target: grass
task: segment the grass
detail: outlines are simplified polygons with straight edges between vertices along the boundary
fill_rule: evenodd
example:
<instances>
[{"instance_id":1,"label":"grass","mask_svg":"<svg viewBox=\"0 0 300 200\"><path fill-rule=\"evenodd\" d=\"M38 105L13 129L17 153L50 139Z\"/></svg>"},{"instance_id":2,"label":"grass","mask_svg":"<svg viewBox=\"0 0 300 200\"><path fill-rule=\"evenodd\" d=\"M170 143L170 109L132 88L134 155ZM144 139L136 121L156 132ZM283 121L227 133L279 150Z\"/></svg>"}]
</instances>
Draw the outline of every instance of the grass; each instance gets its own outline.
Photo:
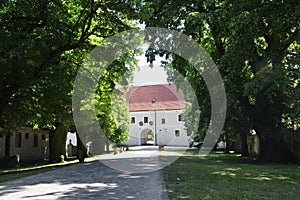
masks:
<instances>
[{"instance_id":1,"label":"grass","mask_svg":"<svg viewBox=\"0 0 300 200\"><path fill-rule=\"evenodd\" d=\"M44 163L28 164L28 165L16 168L8 169L0 169L0 183L20 178L37 174L56 169L60 167L64 167L70 165L75 164L79 162L77 159L73 159L73 160L66 161L62 163L56 163L50 164ZM98 156L92 156L94 157L89 157L85 159L85 162L88 162L94 160L98 158Z\"/></svg>"},{"instance_id":2,"label":"grass","mask_svg":"<svg viewBox=\"0 0 300 200\"><path fill-rule=\"evenodd\" d=\"M251 162L246 158L242 158L239 154L225 154L222 152L211 152L206 158L202 159L197 156L198 151L190 151L175 162L163 169L163 173L168 193L169 199L194 199L196 200L203 199L279 199L288 200L299 199L300 195L300 166L291 164L262 164Z\"/></svg>"}]
</instances>

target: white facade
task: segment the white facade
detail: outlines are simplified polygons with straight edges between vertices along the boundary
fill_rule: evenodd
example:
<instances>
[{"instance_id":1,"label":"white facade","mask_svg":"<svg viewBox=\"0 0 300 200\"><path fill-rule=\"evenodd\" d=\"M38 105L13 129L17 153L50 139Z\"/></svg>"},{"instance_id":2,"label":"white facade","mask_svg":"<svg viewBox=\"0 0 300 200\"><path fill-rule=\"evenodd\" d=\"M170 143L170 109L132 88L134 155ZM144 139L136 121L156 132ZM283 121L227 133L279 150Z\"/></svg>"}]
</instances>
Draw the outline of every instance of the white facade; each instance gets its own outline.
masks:
<instances>
[{"instance_id":1,"label":"white facade","mask_svg":"<svg viewBox=\"0 0 300 200\"><path fill-rule=\"evenodd\" d=\"M147 144L147 139L148 135L153 135L153 144L156 145L181 146L188 146L188 141L189 137L187 134L181 114L182 114L183 110L151 110L147 111L134 111L130 112L131 120L131 124L129 140L123 143L129 145L140 145ZM148 144L152 142L148 142Z\"/></svg>"},{"instance_id":2,"label":"white facade","mask_svg":"<svg viewBox=\"0 0 300 200\"><path fill-rule=\"evenodd\" d=\"M9 136L5 135L0 136L0 159L4 157L6 153L10 156L16 155L20 155L21 159L24 161L32 161L43 160L47 156L49 132L45 130L35 130L30 127L21 127L20 130L10 134ZM4 143L9 142L9 145Z\"/></svg>"}]
</instances>

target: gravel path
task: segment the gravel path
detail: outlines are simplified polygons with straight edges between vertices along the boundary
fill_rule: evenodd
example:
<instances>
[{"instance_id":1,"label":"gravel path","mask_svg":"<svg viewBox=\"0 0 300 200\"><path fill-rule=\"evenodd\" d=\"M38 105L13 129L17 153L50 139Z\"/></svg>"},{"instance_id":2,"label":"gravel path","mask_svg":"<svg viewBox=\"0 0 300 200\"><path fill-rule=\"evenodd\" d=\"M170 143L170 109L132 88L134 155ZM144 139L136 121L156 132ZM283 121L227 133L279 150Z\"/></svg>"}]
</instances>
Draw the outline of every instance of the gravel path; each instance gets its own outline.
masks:
<instances>
[{"instance_id":1,"label":"gravel path","mask_svg":"<svg viewBox=\"0 0 300 200\"><path fill-rule=\"evenodd\" d=\"M166 200L167 196L164 183L159 165L158 154L152 149L138 149L140 150L126 152L113 156L107 156L98 160L74 165L53 170L43 173L3 183L0 184L0 199L14 200L15 199L101 199L137 199Z\"/></svg>"}]
</instances>

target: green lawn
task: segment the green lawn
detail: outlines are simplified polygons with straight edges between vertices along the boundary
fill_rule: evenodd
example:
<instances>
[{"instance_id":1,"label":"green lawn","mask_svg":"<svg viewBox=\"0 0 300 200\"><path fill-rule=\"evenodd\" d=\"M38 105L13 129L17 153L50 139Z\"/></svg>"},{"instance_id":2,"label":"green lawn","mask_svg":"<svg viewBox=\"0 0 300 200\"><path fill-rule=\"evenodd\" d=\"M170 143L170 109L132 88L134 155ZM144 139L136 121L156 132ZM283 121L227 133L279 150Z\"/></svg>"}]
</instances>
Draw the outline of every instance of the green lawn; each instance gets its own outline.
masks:
<instances>
[{"instance_id":1,"label":"green lawn","mask_svg":"<svg viewBox=\"0 0 300 200\"><path fill-rule=\"evenodd\" d=\"M204 159L199 158L196 151L191 151L167 167L163 168L163 173L168 193L169 199L194 199L196 200L203 199L274 199L287 200L300 199L300 166L289 164L262 164L250 162L236 154L227 155L222 152L214 152Z\"/></svg>"}]
</instances>

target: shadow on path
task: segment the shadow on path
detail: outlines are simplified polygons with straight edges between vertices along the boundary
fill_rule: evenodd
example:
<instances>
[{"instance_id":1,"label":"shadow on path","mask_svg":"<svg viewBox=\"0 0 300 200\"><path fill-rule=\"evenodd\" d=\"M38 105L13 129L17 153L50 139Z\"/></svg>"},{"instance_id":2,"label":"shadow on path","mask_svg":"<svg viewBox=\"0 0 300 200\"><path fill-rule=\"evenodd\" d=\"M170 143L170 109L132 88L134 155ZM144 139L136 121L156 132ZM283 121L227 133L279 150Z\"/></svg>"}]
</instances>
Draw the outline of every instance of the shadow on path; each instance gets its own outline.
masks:
<instances>
[{"instance_id":1,"label":"shadow on path","mask_svg":"<svg viewBox=\"0 0 300 200\"><path fill-rule=\"evenodd\" d=\"M158 157L141 157L137 156L135 157L129 156L125 153L121 156L107 159L108 163L104 164L105 159L100 162L98 160L85 163L81 163L70 166L23 178L12 181L6 182L0 184L0 199L85 199L160 199L162 200L167 198L164 182L162 177L161 170L149 171L151 168L159 165ZM130 173L118 170L108 167L112 163L116 163L117 165L121 163L129 169L131 166L125 163L136 163L135 167L139 169L136 173Z\"/></svg>"}]
</instances>

